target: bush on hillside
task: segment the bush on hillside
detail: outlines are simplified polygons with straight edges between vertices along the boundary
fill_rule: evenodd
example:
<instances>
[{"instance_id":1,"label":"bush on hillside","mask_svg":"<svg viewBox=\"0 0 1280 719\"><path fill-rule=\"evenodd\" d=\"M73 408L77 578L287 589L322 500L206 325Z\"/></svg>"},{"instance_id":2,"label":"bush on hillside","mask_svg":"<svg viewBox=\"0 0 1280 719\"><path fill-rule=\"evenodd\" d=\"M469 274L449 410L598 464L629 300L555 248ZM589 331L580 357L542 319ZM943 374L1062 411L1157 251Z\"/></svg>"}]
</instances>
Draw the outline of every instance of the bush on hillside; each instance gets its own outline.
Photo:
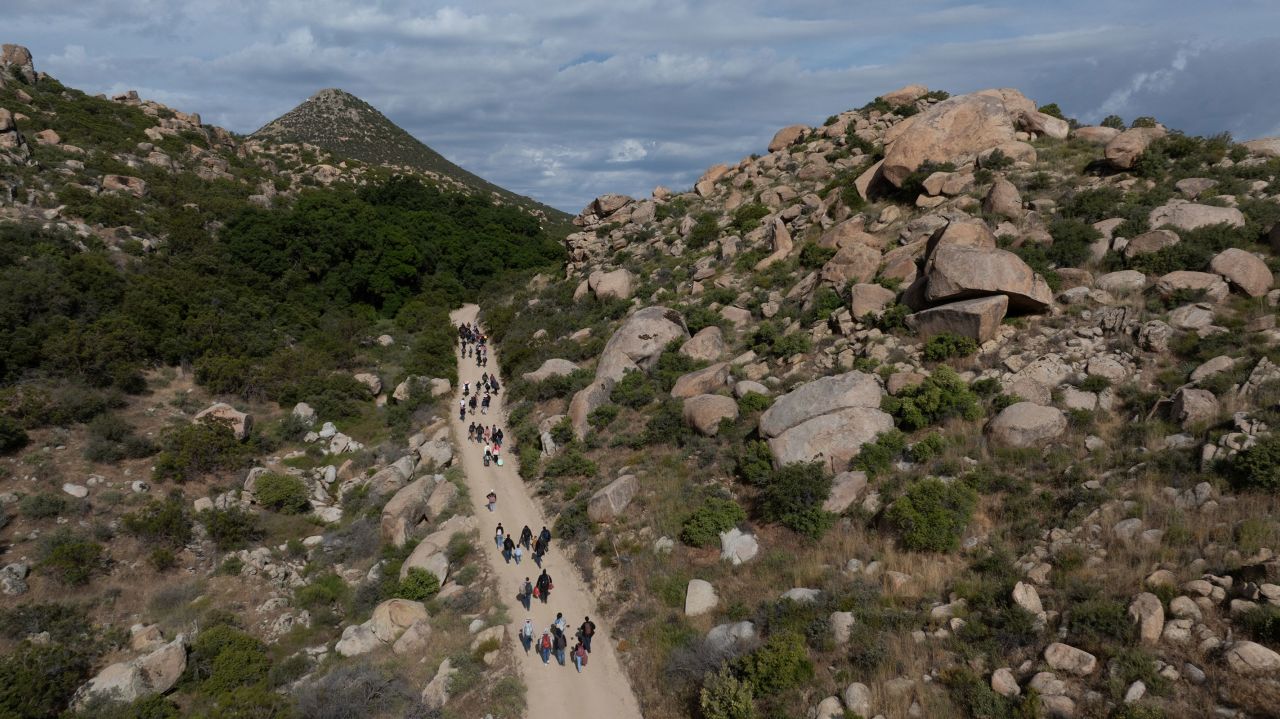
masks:
<instances>
[{"instance_id":1,"label":"bush on hillside","mask_svg":"<svg viewBox=\"0 0 1280 719\"><path fill-rule=\"evenodd\" d=\"M1271 433L1262 437L1252 446L1240 451L1224 463L1231 481L1238 489L1258 489L1273 492L1280 490L1280 433Z\"/></svg>"},{"instance_id":2,"label":"bush on hillside","mask_svg":"<svg viewBox=\"0 0 1280 719\"><path fill-rule=\"evenodd\" d=\"M715 213L705 212L697 217L696 222L689 234L687 240L687 247L692 250L699 249L720 238L720 230Z\"/></svg>"},{"instance_id":3,"label":"bush on hillside","mask_svg":"<svg viewBox=\"0 0 1280 719\"><path fill-rule=\"evenodd\" d=\"M123 517L123 526L131 534L150 543L157 543L170 548L182 547L190 541L192 536L192 520L185 501L179 496L164 500L152 499L142 508Z\"/></svg>"},{"instance_id":4,"label":"bush on hillside","mask_svg":"<svg viewBox=\"0 0 1280 719\"><path fill-rule=\"evenodd\" d=\"M923 355L927 361L940 362L955 357L967 357L977 351L978 346L976 341L971 338L944 332L930 337L923 346Z\"/></svg>"},{"instance_id":5,"label":"bush on hillside","mask_svg":"<svg viewBox=\"0 0 1280 719\"><path fill-rule=\"evenodd\" d=\"M233 506L227 509L209 509L199 512L196 517L204 526L211 539L221 551L240 549L263 536L256 515L237 506Z\"/></svg>"},{"instance_id":6,"label":"bush on hillside","mask_svg":"<svg viewBox=\"0 0 1280 719\"><path fill-rule=\"evenodd\" d=\"M79 686L90 677L91 657L76 648L58 643L34 644L24 641L0 658L0 715L17 718L32 718L57 717L65 710Z\"/></svg>"},{"instance_id":7,"label":"bush on hillside","mask_svg":"<svg viewBox=\"0 0 1280 719\"><path fill-rule=\"evenodd\" d=\"M230 625L219 624L202 629L192 643L187 666L187 675L200 684L203 690L214 694L265 681L270 664L264 644L252 636Z\"/></svg>"},{"instance_id":8,"label":"bush on hillside","mask_svg":"<svg viewBox=\"0 0 1280 719\"><path fill-rule=\"evenodd\" d=\"M166 435L163 442L164 449L156 459L153 475L157 480L171 480L181 483L206 473L236 469L246 466L251 460L251 450L236 439L233 431L227 424L220 422L196 422L175 428Z\"/></svg>"},{"instance_id":9,"label":"bush on hillside","mask_svg":"<svg viewBox=\"0 0 1280 719\"><path fill-rule=\"evenodd\" d=\"M902 453L906 446L905 437L902 432L895 429L879 434L873 442L864 443L861 447L859 453L851 462L851 469L865 471L870 479L886 473L892 469L892 464Z\"/></svg>"},{"instance_id":10,"label":"bush on hillside","mask_svg":"<svg viewBox=\"0 0 1280 719\"><path fill-rule=\"evenodd\" d=\"M268 473L260 476L255 483L253 494L258 504L272 511L284 514L301 514L311 511L309 492L304 482L296 476Z\"/></svg>"},{"instance_id":11,"label":"bush on hillside","mask_svg":"<svg viewBox=\"0 0 1280 719\"><path fill-rule=\"evenodd\" d=\"M783 632L772 636L759 648L734 662L737 673L763 696L775 696L789 689L799 686L813 677L814 671L803 636L792 632Z\"/></svg>"},{"instance_id":12,"label":"bush on hillside","mask_svg":"<svg viewBox=\"0 0 1280 719\"><path fill-rule=\"evenodd\" d=\"M812 539L820 537L833 523L835 517L821 508L830 494L832 479L820 462L789 464L773 471L758 500L761 514L766 520L776 522Z\"/></svg>"},{"instance_id":13,"label":"bush on hillside","mask_svg":"<svg viewBox=\"0 0 1280 719\"><path fill-rule=\"evenodd\" d=\"M972 421L983 417L983 409L977 397L952 368L942 365L920 384L903 390L896 396L885 396L882 401L882 409L892 415L903 430L912 431L956 417Z\"/></svg>"},{"instance_id":14,"label":"bush on hillside","mask_svg":"<svg viewBox=\"0 0 1280 719\"><path fill-rule=\"evenodd\" d=\"M737 526L746 519L746 512L733 499L709 498L696 510L683 521L680 536L681 541L690 546L702 548L714 546L719 543L719 533L728 531Z\"/></svg>"},{"instance_id":15,"label":"bush on hillside","mask_svg":"<svg viewBox=\"0 0 1280 719\"><path fill-rule=\"evenodd\" d=\"M758 487L766 486L772 476L773 468L772 454L766 442L759 440L752 440L747 442L736 458L735 467L737 475L747 484Z\"/></svg>"},{"instance_id":16,"label":"bush on hillside","mask_svg":"<svg viewBox=\"0 0 1280 719\"><path fill-rule=\"evenodd\" d=\"M105 567L106 559L103 546L97 542L74 534L68 530L63 529L42 539L42 559L39 565L47 570L60 582L66 585L77 586L87 584L93 575Z\"/></svg>"},{"instance_id":17,"label":"bush on hillside","mask_svg":"<svg viewBox=\"0 0 1280 719\"><path fill-rule=\"evenodd\" d=\"M29 437L20 424L12 418L0 415L0 455L11 453L23 448L29 443Z\"/></svg>"},{"instance_id":18,"label":"bush on hillside","mask_svg":"<svg viewBox=\"0 0 1280 719\"><path fill-rule=\"evenodd\" d=\"M20 513L27 518L40 519L58 516L67 510L67 500L59 495L42 492L42 493L24 496L19 502L18 507Z\"/></svg>"},{"instance_id":19,"label":"bush on hillside","mask_svg":"<svg viewBox=\"0 0 1280 719\"><path fill-rule=\"evenodd\" d=\"M699 706L703 719L757 719L760 715L755 705L753 685L749 682L738 678L726 667L722 667L716 674L708 672L699 693Z\"/></svg>"},{"instance_id":20,"label":"bush on hillside","mask_svg":"<svg viewBox=\"0 0 1280 719\"><path fill-rule=\"evenodd\" d=\"M683 418L683 403L677 399L665 397L659 405L657 410L651 414L647 421L641 438L644 445L670 444L682 447L691 435L690 431Z\"/></svg>"},{"instance_id":21,"label":"bush on hillside","mask_svg":"<svg viewBox=\"0 0 1280 719\"><path fill-rule=\"evenodd\" d=\"M411 600L424 602L435 596L440 589L439 579L432 573L419 567L414 567L409 569L404 579L400 581L396 593L397 597Z\"/></svg>"},{"instance_id":22,"label":"bush on hillside","mask_svg":"<svg viewBox=\"0 0 1280 719\"><path fill-rule=\"evenodd\" d=\"M1047 258L1058 267L1079 267L1091 258L1091 245L1102 237L1101 232L1081 219L1055 219L1048 228L1054 242L1046 249Z\"/></svg>"},{"instance_id":23,"label":"bush on hillside","mask_svg":"<svg viewBox=\"0 0 1280 719\"><path fill-rule=\"evenodd\" d=\"M945 483L936 479L924 479L913 484L888 508L887 519L899 534L904 546L912 551L943 552L955 550L977 503L977 493L960 482Z\"/></svg>"},{"instance_id":24,"label":"bush on hillside","mask_svg":"<svg viewBox=\"0 0 1280 719\"><path fill-rule=\"evenodd\" d=\"M634 409L638 409L652 402L658 391L654 383L643 371L633 370L625 373L621 380L615 383L610 393L610 399L613 403Z\"/></svg>"}]
</instances>

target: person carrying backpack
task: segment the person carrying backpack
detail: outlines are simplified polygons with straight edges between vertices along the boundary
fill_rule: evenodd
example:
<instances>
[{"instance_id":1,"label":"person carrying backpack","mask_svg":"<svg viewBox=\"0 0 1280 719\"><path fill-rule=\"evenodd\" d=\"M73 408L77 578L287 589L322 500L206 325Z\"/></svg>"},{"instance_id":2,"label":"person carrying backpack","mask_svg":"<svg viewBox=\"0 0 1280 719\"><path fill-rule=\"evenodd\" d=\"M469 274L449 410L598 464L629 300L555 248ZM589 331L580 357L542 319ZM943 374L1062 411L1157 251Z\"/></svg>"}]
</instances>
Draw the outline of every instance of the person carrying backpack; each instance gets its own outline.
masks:
<instances>
[{"instance_id":1,"label":"person carrying backpack","mask_svg":"<svg viewBox=\"0 0 1280 719\"><path fill-rule=\"evenodd\" d=\"M520 535L519 542L525 549L531 549L532 532L529 526L525 525L522 530Z\"/></svg>"},{"instance_id":2,"label":"person carrying backpack","mask_svg":"<svg viewBox=\"0 0 1280 719\"><path fill-rule=\"evenodd\" d=\"M531 610L531 603L534 592L534 587L529 577L526 577L521 591L517 598L521 601L527 612Z\"/></svg>"},{"instance_id":3,"label":"person carrying backpack","mask_svg":"<svg viewBox=\"0 0 1280 719\"><path fill-rule=\"evenodd\" d=\"M497 498L496 492L492 490L486 495L486 501L487 507L490 512L493 512L496 506Z\"/></svg>"},{"instance_id":4,"label":"person carrying backpack","mask_svg":"<svg viewBox=\"0 0 1280 719\"><path fill-rule=\"evenodd\" d=\"M567 647L567 639L562 631L553 628L553 648L557 661L561 666L565 666L565 654Z\"/></svg>"},{"instance_id":5,"label":"person carrying backpack","mask_svg":"<svg viewBox=\"0 0 1280 719\"><path fill-rule=\"evenodd\" d=\"M524 623L519 632L520 640L527 655L531 650L534 640L534 628L531 619L527 618Z\"/></svg>"},{"instance_id":6,"label":"person carrying backpack","mask_svg":"<svg viewBox=\"0 0 1280 719\"><path fill-rule=\"evenodd\" d=\"M550 592L554 587L552 579L544 568L536 584L537 593L543 604L547 604Z\"/></svg>"},{"instance_id":7,"label":"person carrying backpack","mask_svg":"<svg viewBox=\"0 0 1280 719\"><path fill-rule=\"evenodd\" d=\"M579 635L582 645L588 654L591 650L591 642L595 632L596 628L595 624L591 621L589 617L585 617L583 622L579 629Z\"/></svg>"},{"instance_id":8,"label":"person carrying backpack","mask_svg":"<svg viewBox=\"0 0 1280 719\"><path fill-rule=\"evenodd\" d=\"M553 645L553 641L548 630L544 630L539 641L539 652L542 658L544 665L548 664Z\"/></svg>"},{"instance_id":9,"label":"person carrying backpack","mask_svg":"<svg viewBox=\"0 0 1280 719\"><path fill-rule=\"evenodd\" d=\"M541 568L542 564L542 559L546 552L543 540L539 538L534 542L533 551L533 558L537 566Z\"/></svg>"},{"instance_id":10,"label":"person carrying backpack","mask_svg":"<svg viewBox=\"0 0 1280 719\"><path fill-rule=\"evenodd\" d=\"M507 536L502 539L502 548L504 558L509 565L511 560L513 551L516 545L510 537Z\"/></svg>"},{"instance_id":11,"label":"person carrying backpack","mask_svg":"<svg viewBox=\"0 0 1280 719\"><path fill-rule=\"evenodd\" d=\"M512 556L514 560L516 565L519 566L521 562L523 555L523 551L522 547L518 544L514 544L512 551ZM506 541L510 541L509 539Z\"/></svg>"},{"instance_id":12,"label":"person carrying backpack","mask_svg":"<svg viewBox=\"0 0 1280 719\"><path fill-rule=\"evenodd\" d=\"M575 645L572 651L572 658L578 673L581 673L582 667L586 665L588 660L588 652L584 649L584 645L580 642Z\"/></svg>"},{"instance_id":13,"label":"person carrying backpack","mask_svg":"<svg viewBox=\"0 0 1280 719\"><path fill-rule=\"evenodd\" d=\"M538 537L543 541L544 551L549 551L552 535L549 529L544 524Z\"/></svg>"},{"instance_id":14,"label":"person carrying backpack","mask_svg":"<svg viewBox=\"0 0 1280 719\"><path fill-rule=\"evenodd\" d=\"M498 523L495 534L495 544L500 550L503 546L505 535L504 529L501 523Z\"/></svg>"}]
</instances>

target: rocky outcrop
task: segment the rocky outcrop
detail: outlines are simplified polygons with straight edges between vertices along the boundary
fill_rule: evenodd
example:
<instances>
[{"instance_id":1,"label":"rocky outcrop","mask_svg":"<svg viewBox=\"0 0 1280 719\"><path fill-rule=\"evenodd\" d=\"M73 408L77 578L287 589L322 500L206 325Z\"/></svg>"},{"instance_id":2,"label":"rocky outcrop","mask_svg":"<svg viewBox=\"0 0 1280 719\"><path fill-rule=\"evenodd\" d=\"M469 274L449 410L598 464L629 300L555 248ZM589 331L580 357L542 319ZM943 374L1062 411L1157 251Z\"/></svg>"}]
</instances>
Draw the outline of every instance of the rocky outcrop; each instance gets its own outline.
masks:
<instances>
[{"instance_id":1,"label":"rocky outcrop","mask_svg":"<svg viewBox=\"0 0 1280 719\"><path fill-rule=\"evenodd\" d=\"M36 84L38 76L34 68L33 58L28 48L20 45L6 43L0 46L0 73L11 72L27 84ZM0 80L0 87L4 84Z\"/></svg>"},{"instance_id":2,"label":"rocky outcrop","mask_svg":"<svg viewBox=\"0 0 1280 719\"><path fill-rule=\"evenodd\" d=\"M945 333L971 338L980 343L992 338L1008 311L1009 299L1007 295L996 295L942 305L915 313L907 318L910 327L923 339Z\"/></svg>"},{"instance_id":3,"label":"rocky outcrop","mask_svg":"<svg viewBox=\"0 0 1280 719\"><path fill-rule=\"evenodd\" d=\"M1226 650L1223 656L1229 668L1237 674L1248 676L1273 676L1280 671L1280 654L1259 644L1249 641L1237 641Z\"/></svg>"},{"instance_id":4,"label":"rocky outcrop","mask_svg":"<svg viewBox=\"0 0 1280 719\"><path fill-rule=\"evenodd\" d=\"M400 489L383 508L380 526L382 538L387 542L397 547L403 546L411 535L414 529L429 518L428 501L432 492L437 488L433 476L425 476Z\"/></svg>"},{"instance_id":5,"label":"rocky outcrop","mask_svg":"<svg viewBox=\"0 0 1280 719\"><path fill-rule=\"evenodd\" d=\"M704 436L715 436L719 431L722 420L736 420L739 415L738 404L733 398L721 395L709 394L701 394L686 399L683 404L682 415L686 424Z\"/></svg>"},{"instance_id":6,"label":"rocky outcrop","mask_svg":"<svg viewBox=\"0 0 1280 719\"><path fill-rule=\"evenodd\" d=\"M1107 162L1116 169L1125 170L1131 169L1141 155L1151 143L1167 134L1163 128L1132 128L1119 133L1107 143L1104 152L1104 156Z\"/></svg>"},{"instance_id":7,"label":"rocky outcrop","mask_svg":"<svg viewBox=\"0 0 1280 719\"><path fill-rule=\"evenodd\" d=\"M1272 287L1274 278L1267 264L1259 257L1245 250L1237 248L1228 248L1217 255L1210 261L1210 269L1225 278L1232 288L1250 297L1258 297L1266 295Z\"/></svg>"},{"instance_id":8,"label":"rocky outcrop","mask_svg":"<svg viewBox=\"0 0 1280 719\"><path fill-rule=\"evenodd\" d=\"M1002 410L988 425L987 432L991 441L1000 446L1019 448L1041 446L1044 442L1055 439L1066 430L1067 422L1065 415L1057 408L1038 405L1030 402L1018 402Z\"/></svg>"},{"instance_id":9,"label":"rocky outcrop","mask_svg":"<svg viewBox=\"0 0 1280 719\"><path fill-rule=\"evenodd\" d=\"M638 489L638 482L634 475L627 474L619 477L591 496L587 506L587 514L591 521L601 523L609 522L620 516L634 497Z\"/></svg>"},{"instance_id":10,"label":"rocky outcrop","mask_svg":"<svg viewBox=\"0 0 1280 719\"><path fill-rule=\"evenodd\" d=\"M0 161L7 162L11 164L26 164L31 156L31 150L24 137L18 129L12 115L9 110L0 107Z\"/></svg>"},{"instance_id":11,"label":"rocky outcrop","mask_svg":"<svg viewBox=\"0 0 1280 719\"><path fill-rule=\"evenodd\" d=\"M869 314L878 315L895 300L896 296L895 292L877 284L857 283L850 288L850 312L853 317L860 319Z\"/></svg>"},{"instance_id":12,"label":"rocky outcrop","mask_svg":"<svg viewBox=\"0 0 1280 719\"><path fill-rule=\"evenodd\" d=\"M238 411L226 403L216 403L195 414L193 422L210 421L223 423L232 430L237 440L243 441L247 438L251 430L253 422L252 415Z\"/></svg>"},{"instance_id":13,"label":"rocky outcrop","mask_svg":"<svg viewBox=\"0 0 1280 719\"><path fill-rule=\"evenodd\" d=\"M588 279L588 286L597 299L603 300L608 299L630 299L633 293L633 277L628 270L621 268L610 272L596 272L591 274Z\"/></svg>"},{"instance_id":14,"label":"rocky outcrop","mask_svg":"<svg viewBox=\"0 0 1280 719\"><path fill-rule=\"evenodd\" d=\"M934 252L926 265L924 299L931 304L951 302L998 294L1007 295L1010 310L1040 312L1052 306L1052 292L1044 278L1037 274L1018 255L1002 250L987 250L958 246L942 246Z\"/></svg>"},{"instance_id":15,"label":"rocky outcrop","mask_svg":"<svg viewBox=\"0 0 1280 719\"><path fill-rule=\"evenodd\" d=\"M1180 200L1172 200L1168 204L1152 209L1148 217L1148 224L1154 228L1169 226L1182 231L1189 231L1220 224L1224 224L1234 227L1243 227L1246 221L1242 212L1234 207L1221 207L1193 203Z\"/></svg>"},{"instance_id":16,"label":"rocky outcrop","mask_svg":"<svg viewBox=\"0 0 1280 719\"><path fill-rule=\"evenodd\" d=\"M779 398L759 419L759 432L766 438L776 464L780 466L795 462L821 461L834 467L844 468L865 442L873 441L877 435L893 428L892 418L879 409L882 392L879 382L873 376L857 371L813 381Z\"/></svg>"},{"instance_id":17,"label":"rocky outcrop","mask_svg":"<svg viewBox=\"0 0 1280 719\"><path fill-rule=\"evenodd\" d=\"M1019 93L1011 90L991 90L949 98L892 127L885 135L885 156L880 170L881 176L897 187L925 162L942 163L946 162L957 163L1015 139L1014 113L1034 109L1034 104Z\"/></svg>"},{"instance_id":18,"label":"rocky outcrop","mask_svg":"<svg viewBox=\"0 0 1280 719\"><path fill-rule=\"evenodd\" d=\"M568 360L556 358L552 358L544 361L538 369L531 372L523 373L522 378L528 382L541 382L553 377L568 376L579 369L578 365Z\"/></svg>"},{"instance_id":19,"label":"rocky outcrop","mask_svg":"<svg viewBox=\"0 0 1280 719\"><path fill-rule=\"evenodd\" d=\"M94 699L128 703L145 696L164 693L170 690L181 677L187 666L187 641L185 635L180 635L171 642L142 656L107 666L80 688L76 693L73 705L82 708Z\"/></svg>"},{"instance_id":20,"label":"rocky outcrop","mask_svg":"<svg viewBox=\"0 0 1280 719\"><path fill-rule=\"evenodd\" d=\"M679 348L679 353L694 360L714 362L724 355L727 349L722 330L715 325L702 328Z\"/></svg>"}]
</instances>

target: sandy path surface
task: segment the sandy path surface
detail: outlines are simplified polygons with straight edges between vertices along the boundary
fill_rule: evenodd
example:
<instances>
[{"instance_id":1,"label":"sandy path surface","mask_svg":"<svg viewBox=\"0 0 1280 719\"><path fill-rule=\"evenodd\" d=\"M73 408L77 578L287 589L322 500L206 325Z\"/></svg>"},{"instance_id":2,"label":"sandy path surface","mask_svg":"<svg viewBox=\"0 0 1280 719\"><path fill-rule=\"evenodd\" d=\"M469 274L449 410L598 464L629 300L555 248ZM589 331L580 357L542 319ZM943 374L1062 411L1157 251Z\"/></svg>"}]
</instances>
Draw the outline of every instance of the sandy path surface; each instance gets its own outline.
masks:
<instances>
[{"instance_id":1,"label":"sandy path surface","mask_svg":"<svg viewBox=\"0 0 1280 719\"><path fill-rule=\"evenodd\" d=\"M486 557L494 570L500 595L511 609L512 622L508 627L508 647L514 651L527 689L529 719L606 718L642 717L638 703L619 663L609 625L597 614L593 597L555 537L543 563L555 585L547 605L535 598L529 612L515 599L526 577L535 582L540 571L528 551L520 566L505 561L493 538L499 521L515 541L526 523L536 536L543 526L551 527L520 476L516 454L510 450L512 431L505 423L505 377L500 373L496 352L490 347L487 368L478 368L472 358L459 358L459 385L450 404L451 424L460 454ZM532 619L538 637L554 620L557 612L562 612L568 625L566 634L569 641L564 668L557 664L554 654L545 666L535 651L526 655L517 635L526 618ZM466 421L458 421L457 406L462 383L469 382L474 389L483 371L497 372L503 379L502 393L494 398L487 415L468 415ZM483 445L466 440L468 426L474 421L499 425L507 436L502 453L505 467L483 466ZM575 671L570 654L577 628L589 615L597 628L589 660L581 674ZM476 320L479 307L467 304L450 315L455 325ZM491 489L498 495L496 511L489 513L484 500Z\"/></svg>"}]
</instances>

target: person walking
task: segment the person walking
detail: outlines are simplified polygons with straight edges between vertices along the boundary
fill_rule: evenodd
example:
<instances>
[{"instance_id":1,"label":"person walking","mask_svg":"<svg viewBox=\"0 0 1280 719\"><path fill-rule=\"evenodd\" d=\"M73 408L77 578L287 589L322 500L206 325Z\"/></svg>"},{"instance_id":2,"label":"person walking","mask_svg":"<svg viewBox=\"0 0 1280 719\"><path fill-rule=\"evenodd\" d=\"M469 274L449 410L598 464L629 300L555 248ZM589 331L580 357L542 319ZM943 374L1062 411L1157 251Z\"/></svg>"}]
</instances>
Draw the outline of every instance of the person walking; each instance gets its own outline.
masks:
<instances>
[{"instance_id":1,"label":"person walking","mask_svg":"<svg viewBox=\"0 0 1280 719\"><path fill-rule=\"evenodd\" d=\"M553 622L553 626L561 632L565 630L567 624L561 612L557 612L555 620Z\"/></svg>"},{"instance_id":2,"label":"person walking","mask_svg":"<svg viewBox=\"0 0 1280 719\"><path fill-rule=\"evenodd\" d=\"M486 495L486 504L489 511L491 512L495 511L497 499L496 491L492 490Z\"/></svg>"},{"instance_id":3,"label":"person walking","mask_svg":"<svg viewBox=\"0 0 1280 719\"><path fill-rule=\"evenodd\" d=\"M534 587L529 577L526 577L521 591L518 597L526 610L527 611L531 611L531 603L534 591Z\"/></svg>"},{"instance_id":4,"label":"person walking","mask_svg":"<svg viewBox=\"0 0 1280 719\"><path fill-rule=\"evenodd\" d=\"M536 564L540 569L542 566L542 560L546 550L542 539L538 538L534 543L533 550L533 558Z\"/></svg>"},{"instance_id":5,"label":"person walking","mask_svg":"<svg viewBox=\"0 0 1280 719\"><path fill-rule=\"evenodd\" d=\"M538 537L543 541L544 551L549 551L552 538L552 535L549 529L544 524Z\"/></svg>"},{"instance_id":6,"label":"person walking","mask_svg":"<svg viewBox=\"0 0 1280 719\"><path fill-rule=\"evenodd\" d=\"M523 551L522 547L518 544L514 544L512 551L512 556L514 560L516 565L519 566L521 562L523 555ZM509 539L506 541L510 541Z\"/></svg>"},{"instance_id":7,"label":"person walking","mask_svg":"<svg viewBox=\"0 0 1280 719\"><path fill-rule=\"evenodd\" d=\"M540 575L536 585L539 597L544 605L548 602L550 592L554 587L552 579L545 569L544 569Z\"/></svg>"},{"instance_id":8,"label":"person walking","mask_svg":"<svg viewBox=\"0 0 1280 719\"><path fill-rule=\"evenodd\" d=\"M519 632L520 639L527 656L531 650L534 640L534 627L530 618L526 618L524 623Z\"/></svg>"},{"instance_id":9,"label":"person walking","mask_svg":"<svg viewBox=\"0 0 1280 719\"><path fill-rule=\"evenodd\" d=\"M553 648L557 661L561 666L565 666L565 654L568 644L564 632L557 629L553 629Z\"/></svg>"},{"instance_id":10,"label":"person walking","mask_svg":"<svg viewBox=\"0 0 1280 719\"><path fill-rule=\"evenodd\" d=\"M490 405L490 397L487 393L483 398L481 404L481 415L487 415L487 411Z\"/></svg>"},{"instance_id":11,"label":"person walking","mask_svg":"<svg viewBox=\"0 0 1280 719\"><path fill-rule=\"evenodd\" d=\"M503 554L505 561L509 564L511 560L513 552L516 546L512 539L508 536L503 538L502 543Z\"/></svg>"},{"instance_id":12,"label":"person walking","mask_svg":"<svg viewBox=\"0 0 1280 719\"><path fill-rule=\"evenodd\" d=\"M503 527L500 522L497 526L495 534L495 542L496 546L501 550L505 536Z\"/></svg>"},{"instance_id":13,"label":"person walking","mask_svg":"<svg viewBox=\"0 0 1280 719\"><path fill-rule=\"evenodd\" d=\"M584 649L584 645L580 642L574 646L571 654L578 673L581 673L583 666L587 665L588 657L588 652Z\"/></svg>"},{"instance_id":14,"label":"person walking","mask_svg":"<svg viewBox=\"0 0 1280 719\"><path fill-rule=\"evenodd\" d=\"M544 630L539 641L539 651L544 665L547 665L553 648L553 643L549 630Z\"/></svg>"},{"instance_id":15,"label":"person walking","mask_svg":"<svg viewBox=\"0 0 1280 719\"><path fill-rule=\"evenodd\" d=\"M591 642L597 626L592 622L588 616L579 628L579 637L582 645L588 654L591 650Z\"/></svg>"},{"instance_id":16,"label":"person walking","mask_svg":"<svg viewBox=\"0 0 1280 719\"><path fill-rule=\"evenodd\" d=\"M519 543L526 549L531 549L532 532L529 526L525 525L520 534Z\"/></svg>"}]
</instances>

